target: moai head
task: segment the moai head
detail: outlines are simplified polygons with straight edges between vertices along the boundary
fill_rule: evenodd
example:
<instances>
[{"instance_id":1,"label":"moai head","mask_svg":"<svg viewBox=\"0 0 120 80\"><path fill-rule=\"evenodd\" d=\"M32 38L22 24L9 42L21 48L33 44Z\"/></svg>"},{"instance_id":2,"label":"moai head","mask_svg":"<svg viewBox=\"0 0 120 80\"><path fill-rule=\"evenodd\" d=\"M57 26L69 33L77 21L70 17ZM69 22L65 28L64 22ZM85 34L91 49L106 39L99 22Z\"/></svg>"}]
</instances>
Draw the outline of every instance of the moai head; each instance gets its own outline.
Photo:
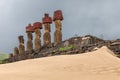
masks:
<instances>
[{"instance_id":1,"label":"moai head","mask_svg":"<svg viewBox=\"0 0 120 80\"><path fill-rule=\"evenodd\" d=\"M54 12L53 21L55 22L56 30L62 30L62 23L61 22L63 19L62 11L60 10L58 10Z\"/></svg>"},{"instance_id":2,"label":"moai head","mask_svg":"<svg viewBox=\"0 0 120 80\"><path fill-rule=\"evenodd\" d=\"M18 36L19 42L20 43L24 43L24 40L22 35L20 36Z\"/></svg>"},{"instance_id":3,"label":"moai head","mask_svg":"<svg viewBox=\"0 0 120 80\"><path fill-rule=\"evenodd\" d=\"M42 19L42 23L43 23L45 27L45 31L47 32L51 32L50 27L51 22L52 24L52 18L48 16L50 15L47 13L45 13L43 18Z\"/></svg>"},{"instance_id":4,"label":"moai head","mask_svg":"<svg viewBox=\"0 0 120 80\"><path fill-rule=\"evenodd\" d=\"M19 51L17 47L15 47L14 50L14 56L17 56L19 53Z\"/></svg>"},{"instance_id":5,"label":"moai head","mask_svg":"<svg viewBox=\"0 0 120 80\"><path fill-rule=\"evenodd\" d=\"M29 23L27 27L26 28L26 32L29 40L30 38L32 41L33 37L32 34L34 31L34 27L30 24Z\"/></svg>"}]
</instances>

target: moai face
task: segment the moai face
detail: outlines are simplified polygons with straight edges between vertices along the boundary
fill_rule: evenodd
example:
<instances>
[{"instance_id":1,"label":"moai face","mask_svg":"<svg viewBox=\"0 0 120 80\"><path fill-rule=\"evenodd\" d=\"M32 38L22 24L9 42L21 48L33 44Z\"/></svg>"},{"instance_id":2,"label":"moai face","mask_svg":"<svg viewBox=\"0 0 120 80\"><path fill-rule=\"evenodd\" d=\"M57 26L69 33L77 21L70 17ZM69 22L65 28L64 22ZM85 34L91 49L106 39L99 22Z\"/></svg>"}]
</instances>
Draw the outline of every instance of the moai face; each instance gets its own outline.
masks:
<instances>
[{"instance_id":1,"label":"moai face","mask_svg":"<svg viewBox=\"0 0 120 80\"><path fill-rule=\"evenodd\" d=\"M47 23L43 25L45 26L45 32L51 32L50 26L51 25Z\"/></svg>"},{"instance_id":2,"label":"moai face","mask_svg":"<svg viewBox=\"0 0 120 80\"><path fill-rule=\"evenodd\" d=\"M62 30L62 25L61 20L55 20L55 25L57 30Z\"/></svg>"},{"instance_id":3,"label":"moai face","mask_svg":"<svg viewBox=\"0 0 120 80\"><path fill-rule=\"evenodd\" d=\"M14 50L14 56L17 56L19 53L19 51L17 47L15 47Z\"/></svg>"},{"instance_id":4,"label":"moai face","mask_svg":"<svg viewBox=\"0 0 120 80\"><path fill-rule=\"evenodd\" d=\"M19 54L24 54L25 52L25 48L23 44L20 44L19 47Z\"/></svg>"},{"instance_id":5,"label":"moai face","mask_svg":"<svg viewBox=\"0 0 120 80\"><path fill-rule=\"evenodd\" d=\"M24 41L23 36L19 36L18 39L19 37L19 43L24 43Z\"/></svg>"},{"instance_id":6,"label":"moai face","mask_svg":"<svg viewBox=\"0 0 120 80\"><path fill-rule=\"evenodd\" d=\"M40 29L36 29L35 31L36 37L40 37L39 38L41 37L41 33Z\"/></svg>"},{"instance_id":7,"label":"moai face","mask_svg":"<svg viewBox=\"0 0 120 80\"><path fill-rule=\"evenodd\" d=\"M27 34L28 38L29 39L33 40L32 32L28 32Z\"/></svg>"},{"instance_id":8,"label":"moai face","mask_svg":"<svg viewBox=\"0 0 120 80\"><path fill-rule=\"evenodd\" d=\"M33 47L33 45L32 40L28 40L27 43L27 51L32 51Z\"/></svg>"},{"instance_id":9,"label":"moai face","mask_svg":"<svg viewBox=\"0 0 120 80\"><path fill-rule=\"evenodd\" d=\"M51 43L51 36L49 32L46 32L44 35L44 45Z\"/></svg>"}]
</instances>

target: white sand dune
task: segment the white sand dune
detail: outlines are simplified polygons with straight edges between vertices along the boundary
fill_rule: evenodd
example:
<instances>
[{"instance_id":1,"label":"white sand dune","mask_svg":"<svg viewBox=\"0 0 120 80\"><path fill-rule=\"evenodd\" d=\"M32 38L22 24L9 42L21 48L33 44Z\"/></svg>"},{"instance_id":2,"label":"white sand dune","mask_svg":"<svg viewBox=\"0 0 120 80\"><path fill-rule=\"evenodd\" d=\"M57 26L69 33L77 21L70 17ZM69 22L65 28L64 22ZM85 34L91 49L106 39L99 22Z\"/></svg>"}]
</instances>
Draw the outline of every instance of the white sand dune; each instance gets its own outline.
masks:
<instances>
[{"instance_id":1,"label":"white sand dune","mask_svg":"<svg viewBox=\"0 0 120 80\"><path fill-rule=\"evenodd\" d=\"M50 57L35 59L23 61L18 62L14 63L0 65L0 80L120 80L120 59L110 54L111 53L113 53L105 47L102 47L102 48L96 51L88 53L83 54L71 55L66 55Z\"/></svg>"}]
</instances>

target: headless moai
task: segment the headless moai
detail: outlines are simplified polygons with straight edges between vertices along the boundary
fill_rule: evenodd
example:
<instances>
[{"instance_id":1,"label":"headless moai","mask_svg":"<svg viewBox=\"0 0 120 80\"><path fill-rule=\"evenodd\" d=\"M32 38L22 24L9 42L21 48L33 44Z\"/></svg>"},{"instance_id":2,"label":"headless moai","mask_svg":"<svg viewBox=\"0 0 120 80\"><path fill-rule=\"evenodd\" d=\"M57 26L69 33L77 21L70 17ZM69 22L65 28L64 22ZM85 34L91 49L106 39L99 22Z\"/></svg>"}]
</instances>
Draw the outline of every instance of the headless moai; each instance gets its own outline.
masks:
<instances>
[{"instance_id":1,"label":"headless moai","mask_svg":"<svg viewBox=\"0 0 120 80\"><path fill-rule=\"evenodd\" d=\"M15 56L19 55L19 51L17 47L15 47L14 50L14 56Z\"/></svg>"},{"instance_id":2,"label":"headless moai","mask_svg":"<svg viewBox=\"0 0 120 80\"><path fill-rule=\"evenodd\" d=\"M34 42L35 47L35 51L39 51L41 48L41 38L40 40L41 36L41 30L39 29L42 29L42 24L40 22L36 22L32 25L34 26L35 36L36 36Z\"/></svg>"},{"instance_id":3,"label":"headless moai","mask_svg":"<svg viewBox=\"0 0 120 80\"><path fill-rule=\"evenodd\" d=\"M45 45L50 46L51 46L51 35L50 34L51 30L50 26L51 28L50 24L52 23L52 19L53 18L49 17L49 14L45 14L45 16L42 20L43 23L45 28L45 32L43 37L44 39L44 46L47 46Z\"/></svg>"},{"instance_id":4,"label":"headless moai","mask_svg":"<svg viewBox=\"0 0 120 80\"><path fill-rule=\"evenodd\" d=\"M28 36L27 47L27 51L30 53L32 53L33 49L33 42L32 44L33 37L32 33L34 32L33 25L32 27L30 23L26 28L27 38Z\"/></svg>"},{"instance_id":5,"label":"headless moai","mask_svg":"<svg viewBox=\"0 0 120 80\"><path fill-rule=\"evenodd\" d=\"M20 60L22 60L26 59L25 51L24 42L23 36L19 36L18 38L19 40L19 48Z\"/></svg>"},{"instance_id":6,"label":"headless moai","mask_svg":"<svg viewBox=\"0 0 120 80\"><path fill-rule=\"evenodd\" d=\"M58 10L54 12L54 15L53 20L55 23L55 27L56 29L54 33L54 41L55 45L62 42L62 23L61 22L63 19L62 11L60 10Z\"/></svg>"},{"instance_id":7,"label":"headless moai","mask_svg":"<svg viewBox=\"0 0 120 80\"><path fill-rule=\"evenodd\" d=\"M12 53L10 53L9 56L9 62L14 62L14 57Z\"/></svg>"},{"instance_id":8,"label":"headless moai","mask_svg":"<svg viewBox=\"0 0 120 80\"><path fill-rule=\"evenodd\" d=\"M15 61L16 61L20 60L18 59L19 55L19 51L17 47L15 47L14 50L14 57Z\"/></svg>"}]
</instances>

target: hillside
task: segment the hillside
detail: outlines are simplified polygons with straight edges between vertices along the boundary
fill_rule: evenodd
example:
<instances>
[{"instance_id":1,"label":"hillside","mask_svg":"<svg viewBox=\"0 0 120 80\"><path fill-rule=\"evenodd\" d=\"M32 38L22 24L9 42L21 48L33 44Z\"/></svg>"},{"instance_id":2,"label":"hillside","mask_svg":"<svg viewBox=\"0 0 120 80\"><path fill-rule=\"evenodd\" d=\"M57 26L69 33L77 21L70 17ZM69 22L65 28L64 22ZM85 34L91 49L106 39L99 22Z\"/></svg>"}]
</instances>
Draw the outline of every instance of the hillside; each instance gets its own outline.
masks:
<instances>
[{"instance_id":1,"label":"hillside","mask_svg":"<svg viewBox=\"0 0 120 80\"><path fill-rule=\"evenodd\" d=\"M0 65L0 79L3 80L39 80L120 80L120 59L111 55L112 52L106 47L105 46L96 51L90 52L83 54L68 55L54 56L42 58L36 59L31 59L23 61L15 62L16 63L11 63Z\"/></svg>"},{"instance_id":2,"label":"hillside","mask_svg":"<svg viewBox=\"0 0 120 80\"><path fill-rule=\"evenodd\" d=\"M3 60L8 58L10 56L8 54L4 54L0 53L0 64L3 63Z\"/></svg>"},{"instance_id":3,"label":"hillside","mask_svg":"<svg viewBox=\"0 0 120 80\"><path fill-rule=\"evenodd\" d=\"M0 60L4 60L4 59L8 58L8 54L4 54L0 53Z\"/></svg>"}]
</instances>

